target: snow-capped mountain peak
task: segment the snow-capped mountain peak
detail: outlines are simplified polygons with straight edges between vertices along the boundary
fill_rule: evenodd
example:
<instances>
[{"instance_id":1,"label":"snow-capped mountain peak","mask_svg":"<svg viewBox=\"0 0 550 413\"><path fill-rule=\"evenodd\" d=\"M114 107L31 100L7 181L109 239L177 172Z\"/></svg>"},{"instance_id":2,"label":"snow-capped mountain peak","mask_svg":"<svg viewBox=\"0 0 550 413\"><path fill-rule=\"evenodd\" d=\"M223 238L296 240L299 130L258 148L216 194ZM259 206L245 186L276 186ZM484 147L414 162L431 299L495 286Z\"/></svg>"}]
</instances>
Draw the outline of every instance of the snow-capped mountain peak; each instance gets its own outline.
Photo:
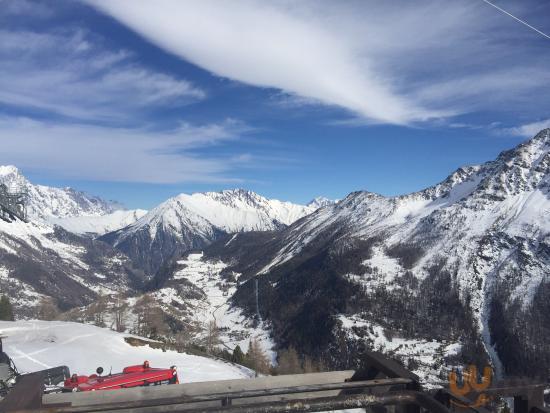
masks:
<instances>
[{"instance_id":1,"label":"snow-capped mountain peak","mask_svg":"<svg viewBox=\"0 0 550 413\"><path fill-rule=\"evenodd\" d=\"M315 211L315 207L302 205L266 198L254 192L242 189L232 189L218 192L211 192L187 194L181 194L169 199L156 207L133 224L121 230L105 235L103 239L122 250L148 271L155 272L163 262L178 251L194 248L202 248L223 234L247 231L267 231L280 229Z\"/></svg>"},{"instance_id":2,"label":"snow-capped mountain peak","mask_svg":"<svg viewBox=\"0 0 550 413\"><path fill-rule=\"evenodd\" d=\"M315 210L320 208L323 207L335 204L340 201L339 200L335 200L320 196L319 196L310 201L307 205L309 207Z\"/></svg>"},{"instance_id":3,"label":"snow-capped mountain peak","mask_svg":"<svg viewBox=\"0 0 550 413\"><path fill-rule=\"evenodd\" d=\"M300 218L312 212L313 208L305 206L263 197L254 192L241 189L234 189L217 192L211 192L187 194L181 194L168 200L157 207L135 224L135 227L151 226L161 224L167 227L180 228L182 223L187 225L191 223L215 227L226 232L234 232L260 230L273 230L290 224Z\"/></svg>"},{"instance_id":4,"label":"snow-capped mountain peak","mask_svg":"<svg viewBox=\"0 0 550 413\"><path fill-rule=\"evenodd\" d=\"M62 218L82 216L99 216L114 212L115 210L124 209L121 205L113 201L107 201L95 196L90 195L70 188L58 188L32 184L15 166L10 165L6 166L0 166L0 182L4 184L11 190L26 190L28 194L28 203L27 208L30 219L38 219L47 220L50 218Z\"/></svg>"}]
</instances>

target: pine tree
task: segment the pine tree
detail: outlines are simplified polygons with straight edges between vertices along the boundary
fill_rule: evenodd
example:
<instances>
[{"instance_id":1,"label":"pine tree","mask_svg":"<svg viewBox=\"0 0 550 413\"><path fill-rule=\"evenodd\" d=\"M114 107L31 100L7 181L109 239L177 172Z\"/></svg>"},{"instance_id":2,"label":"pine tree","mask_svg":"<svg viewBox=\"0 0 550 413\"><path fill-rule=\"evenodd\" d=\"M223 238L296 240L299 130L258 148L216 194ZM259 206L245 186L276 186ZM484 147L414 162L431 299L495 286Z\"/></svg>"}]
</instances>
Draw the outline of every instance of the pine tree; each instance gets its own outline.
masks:
<instances>
[{"instance_id":1,"label":"pine tree","mask_svg":"<svg viewBox=\"0 0 550 413\"><path fill-rule=\"evenodd\" d=\"M13 310L11 303L9 299L6 295L2 295L0 298L0 320L5 321L14 321L14 317Z\"/></svg>"},{"instance_id":2,"label":"pine tree","mask_svg":"<svg viewBox=\"0 0 550 413\"><path fill-rule=\"evenodd\" d=\"M239 345L237 345L233 351L232 358L232 362L243 365L245 362L245 355Z\"/></svg>"}]
</instances>

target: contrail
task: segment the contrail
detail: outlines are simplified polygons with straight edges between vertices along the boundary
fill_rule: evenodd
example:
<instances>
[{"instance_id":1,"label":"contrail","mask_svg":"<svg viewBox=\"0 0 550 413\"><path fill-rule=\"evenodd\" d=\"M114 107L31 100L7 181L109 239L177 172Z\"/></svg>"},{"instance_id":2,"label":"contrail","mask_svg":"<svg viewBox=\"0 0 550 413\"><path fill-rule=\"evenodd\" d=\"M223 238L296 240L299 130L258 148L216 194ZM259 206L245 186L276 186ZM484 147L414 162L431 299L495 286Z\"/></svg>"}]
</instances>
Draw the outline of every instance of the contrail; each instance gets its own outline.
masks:
<instances>
[{"instance_id":1,"label":"contrail","mask_svg":"<svg viewBox=\"0 0 550 413\"><path fill-rule=\"evenodd\" d=\"M487 0L481 0L488 4L505 14L511 17L529 28L540 34L550 40L550 36L543 32L537 29L526 22L522 20L503 9L494 4Z\"/></svg>"}]
</instances>

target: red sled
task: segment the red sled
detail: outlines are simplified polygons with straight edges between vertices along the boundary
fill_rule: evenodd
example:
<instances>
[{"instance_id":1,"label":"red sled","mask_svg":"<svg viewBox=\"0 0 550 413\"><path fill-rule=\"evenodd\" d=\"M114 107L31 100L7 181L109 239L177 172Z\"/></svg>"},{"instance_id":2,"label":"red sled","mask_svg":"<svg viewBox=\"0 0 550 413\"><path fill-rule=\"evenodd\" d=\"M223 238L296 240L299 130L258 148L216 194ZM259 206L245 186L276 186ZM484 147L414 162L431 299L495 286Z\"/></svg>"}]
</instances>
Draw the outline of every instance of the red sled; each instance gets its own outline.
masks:
<instances>
[{"instance_id":1,"label":"red sled","mask_svg":"<svg viewBox=\"0 0 550 413\"><path fill-rule=\"evenodd\" d=\"M106 376L101 376L103 370L100 366L97 370L97 374L93 374L89 376L73 374L72 376L64 381L63 392L108 390L128 388L153 385L172 384L180 383L175 366L170 367L169 369L155 368L150 367L149 362L145 360L144 364L125 367L121 373L110 374Z\"/></svg>"}]
</instances>

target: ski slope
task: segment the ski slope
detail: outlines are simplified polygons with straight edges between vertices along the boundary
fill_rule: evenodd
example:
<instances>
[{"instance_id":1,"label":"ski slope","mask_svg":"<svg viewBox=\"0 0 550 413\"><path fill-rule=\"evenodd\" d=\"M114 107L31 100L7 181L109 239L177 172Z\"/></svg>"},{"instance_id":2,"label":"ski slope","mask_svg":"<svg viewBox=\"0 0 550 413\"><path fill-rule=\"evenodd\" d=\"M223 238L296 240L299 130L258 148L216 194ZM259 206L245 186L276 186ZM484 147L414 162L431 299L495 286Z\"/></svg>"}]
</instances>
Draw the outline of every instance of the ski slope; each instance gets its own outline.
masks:
<instances>
[{"instance_id":1,"label":"ski slope","mask_svg":"<svg viewBox=\"0 0 550 413\"><path fill-rule=\"evenodd\" d=\"M169 367L173 365L177 366L180 382L192 382L231 379L246 378L252 377L248 369L218 360L170 351L164 352L160 349L153 349L148 346L135 347L125 342L124 337L130 336L106 329L79 323L51 321L18 321L14 322L0 321L0 335L8 337L3 340L5 352L12 358L20 372L30 372L66 364L72 373L91 374L101 365L107 373L112 368L113 373L122 371L123 367L142 363L147 359L153 367Z\"/></svg>"}]
</instances>

